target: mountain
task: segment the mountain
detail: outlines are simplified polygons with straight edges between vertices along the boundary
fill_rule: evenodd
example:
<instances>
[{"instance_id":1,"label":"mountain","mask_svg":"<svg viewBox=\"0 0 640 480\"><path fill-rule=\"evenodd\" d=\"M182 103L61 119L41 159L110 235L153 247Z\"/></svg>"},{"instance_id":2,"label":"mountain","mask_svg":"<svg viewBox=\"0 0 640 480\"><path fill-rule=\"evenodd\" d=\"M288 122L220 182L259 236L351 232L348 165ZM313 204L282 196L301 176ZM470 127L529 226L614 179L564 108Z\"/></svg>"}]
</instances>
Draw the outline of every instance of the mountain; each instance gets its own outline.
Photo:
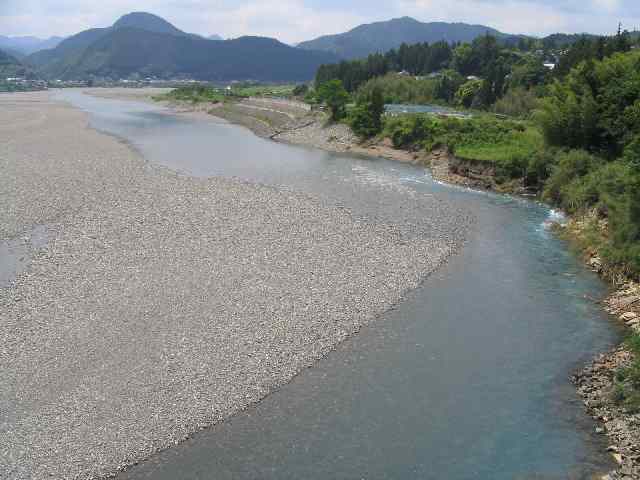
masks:
<instances>
[{"instance_id":1,"label":"mountain","mask_svg":"<svg viewBox=\"0 0 640 480\"><path fill-rule=\"evenodd\" d=\"M343 34L322 36L314 40L299 43L298 47L303 49L324 51L333 53L344 59L351 59L365 57L371 53L382 52L399 47L402 43L413 44L423 42L431 43L443 40L450 42L470 42L487 32L498 37L506 36L493 28L480 25L471 25L463 23L451 23L439 22L423 23L409 17L403 17L387 21L361 25Z\"/></svg>"},{"instance_id":2,"label":"mountain","mask_svg":"<svg viewBox=\"0 0 640 480\"><path fill-rule=\"evenodd\" d=\"M72 65L79 60L83 53L91 44L109 33L113 29L109 28L95 28L81 32L66 39L53 49L39 51L27 57L24 62L32 66L44 76L48 78L57 78L63 76L64 72Z\"/></svg>"},{"instance_id":3,"label":"mountain","mask_svg":"<svg viewBox=\"0 0 640 480\"><path fill-rule=\"evenodd\" d=\"M186 77L202 80L226 81L230 80L249 79L265 81L302 81L312 79L319 64L337 60L334 56L321 52L310 52L289 47L275 40L261 37L243 37L222 42L141 31L137 29L120 29L103 37L85 50L80 59L63 74L62 78L77 78L91 76L118 78L126 78L135 74L168 78Z\"/></svg>"},{"instance_id":4,"label":"mountain","mask_svg":"<svg viewBox=\"0 0 640 480\"><path fill-rule=\"evenodd\" d=\"M159 17L141 12L137 12L120 18L112 27L90 29L68 38L53 49L38 52L28 57L25 61L34 66L43 77L57 79L76 79L93 77L126 78L137 75L164 78L192 78L200 80L226 81L230 80L287 81L303 81L312 79L319 64L336 62L338 58L331 53L302 50L288 46L276 40L262 37L242 37L234 40L214 41L183 32Z\"/></svg>"},{"instance_id":5,"label":"mountain","mask_svg":"<svg viewBox=\"0 0 640 480\"><path fill-rule=\"evenodd\" d=\"M31 36L14 37L0 36L0 48L7 52L7 51L16 52L22 55L28 55L40 50L54 48L64 39L61 37L51 37L47 39L42 39Z\"/></svg>"},{"instance_id":6,"label":"mountain","mask_svg":"<svg viewBox=\"0 0 640 480\"><path fill-rule=\"evenodd\" d=\"M20 51L11 48L3 47L4 54L8 54L16 59L20 61L21 61L25 59L27 55L26 55Z\"/></svg>"},{"instance_id":7,"label":"mountain","mask_svg":"<svg viewBox=\"0 0 640 480\"><path fill-rule=\"evenodd\" d=\"M214 34L207 37L210 40L221 41L225 40L220 35Z\"/></svg>"},{"instance_id":8,"label":"mountain","mask_svg":"<svg viewBox=\"0 0 640 480\"><path fill-rule=\"evenodd\" d=\"M194 35L183 32L167 21L160 17L146 12L133 12L123 16L113 24L112 29L135 28L151 32L169 34L179 36L194 36Z\"/></svg>"},{"instance_id":9,"label":"mountain","mask_svg":"<svg viewBox=\"0 0 640 480\"><path fill-rule=\"evenodd\" d=\"M123 16L110 27L104 28L94 28L83 31L64 40L55 47L49 50L43 50L29 56L25 62L35 67L48 77L64 77L69 68L80 60L83 53L88 47L101 38L121 29L135 28L145 31L160 33L177 36L193 37L193 35L183 32L162 18L155 15L143 12L134 12Z\"/></svg>"},{"instance_id":10,"label":"mountain","mask_svg":"<svg viewBox=\"0 0 640 480\"><path fill-rule=\"evenodd\" d=\"M0 50L0 81L4 80L4 79L9 77L24 76L27 72L28 69L18 60L13 56L9 54L2 50Z\"/></svg>"}]
</instances>

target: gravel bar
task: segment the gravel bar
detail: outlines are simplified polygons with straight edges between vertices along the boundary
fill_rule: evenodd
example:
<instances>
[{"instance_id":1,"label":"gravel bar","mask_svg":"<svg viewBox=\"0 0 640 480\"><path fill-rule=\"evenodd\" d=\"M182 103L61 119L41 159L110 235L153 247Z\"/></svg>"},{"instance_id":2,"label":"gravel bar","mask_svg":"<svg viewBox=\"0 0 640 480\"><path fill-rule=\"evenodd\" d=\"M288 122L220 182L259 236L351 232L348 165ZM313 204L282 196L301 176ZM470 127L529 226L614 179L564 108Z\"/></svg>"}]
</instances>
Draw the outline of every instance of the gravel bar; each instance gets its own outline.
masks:
<instances>
[{"instance_id":1,"label":"gravel bar","mask_svg":"<svg viewBox=\"0 0 640 480\"><path fill-rule=\"evenodd\" d=\"M451 254L458 239L442 238L437 229L430 237L404 236L399 228L356 219L346 209L329 207L304 194L222 178L196 179L151 166L125 144L88 128L86 114L51 100L47 92L0 96L0 240L12 240L39 225L47 225L49 242L35 251L28 268L8 287L0 289L0 479L88 479L105 477L176 443L263 398L397 302Z\"/></svg>"}]
</instances>

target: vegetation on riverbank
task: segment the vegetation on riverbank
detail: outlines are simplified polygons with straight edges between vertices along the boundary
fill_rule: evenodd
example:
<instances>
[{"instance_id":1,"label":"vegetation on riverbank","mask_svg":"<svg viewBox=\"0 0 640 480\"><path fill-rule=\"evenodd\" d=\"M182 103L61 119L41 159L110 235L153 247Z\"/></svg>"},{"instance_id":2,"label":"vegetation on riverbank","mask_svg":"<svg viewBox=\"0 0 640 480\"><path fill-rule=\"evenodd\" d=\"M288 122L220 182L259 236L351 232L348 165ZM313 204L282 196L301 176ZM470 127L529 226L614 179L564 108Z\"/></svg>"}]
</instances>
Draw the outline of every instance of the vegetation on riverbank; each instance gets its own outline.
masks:
<instances>
[{"instance_id":1,"label":"vegetation on riverbank","mask_svg":"<svg viewBox=\"0 0 640 480\"><path fill-rule=\"evenodd\" d=\"M193 103L218 103L224 101L226 97L224 93L219 89L198 84L177 88L165 94L155 97L156 100L177 101Z\"/></svg>"},{"instance_id":2,"label":"vegetation on riverbank","mask_svg":"<svg viewBox=\"0 0 640 480\"><path fill-rule=\"evenodd\" d=\"M609 267L636 279L640 274L640 51L632 49L631 37L623 31L611 37L583 37L560 53L551 50L535 51L531 45L505 46L489 35L478 38L471 43L450 47L445 44L403 46L397 51L370 56L366 59L320 67L316 76L318 100L326 100L325 91L340 92L338 105L330 105L335 120L343 118L363 137L377 136L389 138L396 148L430 151L443 146L458 158L494 165L498 183L520 179L526 188L538 191L543 199L577 216L593 210L609 225L605 235L591 235L593 244ZM387 103L421 101L475 108L476 112L470 119L442 118L425 114L384 117L371 99L375 97ZM511 113L510 119L499 118L489 113L478 113L478 109ZM557 54L554 69L545 68L544 58ZM389 73L402 68L404 75ZM346 108L354 100L356 108Z\"/></svg>"},{"instance_id":3,"label":"vegetation on riverbank","mask_svg":"<svg viewBox=\"0 0 640 480\"><path fill-rule=\"evenodd\" d=\"M157 100L178 101L193 103L218 103L240 98L258 97L262 96L277 97L292 97L296 89L296 85L262 85L249 83L247 84L238 84L225 88L216 87L204 84L194 83L194 84L177 88L164 95L158 97Z\"/></svg>"}]
</instances>

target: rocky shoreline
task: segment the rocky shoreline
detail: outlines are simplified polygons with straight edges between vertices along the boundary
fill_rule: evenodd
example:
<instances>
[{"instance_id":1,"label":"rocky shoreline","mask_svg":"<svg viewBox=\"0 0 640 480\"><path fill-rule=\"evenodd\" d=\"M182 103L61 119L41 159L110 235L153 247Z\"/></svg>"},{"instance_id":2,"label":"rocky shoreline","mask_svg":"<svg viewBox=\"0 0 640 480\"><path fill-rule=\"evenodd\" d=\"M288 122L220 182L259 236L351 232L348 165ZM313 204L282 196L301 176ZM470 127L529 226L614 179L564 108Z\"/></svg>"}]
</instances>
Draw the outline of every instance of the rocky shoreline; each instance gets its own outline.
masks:
<instances>
[{"instance_id":1,"label":"rocky shoreline","mask_svg":"<svg viewBox=\"0 0 640 480\"><path fill-rule=\"evenodd\" d=\"M631 364L634 356L625 345L621 345L611 352L600 355L590 364L574 375L572 379L585 405L587 412L601 424L595 431L608 437L610 445L608 449L620 467L603 478L610 480L626 479L630 480L640 478L640 413L630 411L622 405L618 405L614 398L616 373ZM640 284L630 282L616 289L603 303L605 310L615 316L631 330L637 333L640 332ZM597 271L597 261L591 261L595 271Z\"/></svg>"}]
</instances>

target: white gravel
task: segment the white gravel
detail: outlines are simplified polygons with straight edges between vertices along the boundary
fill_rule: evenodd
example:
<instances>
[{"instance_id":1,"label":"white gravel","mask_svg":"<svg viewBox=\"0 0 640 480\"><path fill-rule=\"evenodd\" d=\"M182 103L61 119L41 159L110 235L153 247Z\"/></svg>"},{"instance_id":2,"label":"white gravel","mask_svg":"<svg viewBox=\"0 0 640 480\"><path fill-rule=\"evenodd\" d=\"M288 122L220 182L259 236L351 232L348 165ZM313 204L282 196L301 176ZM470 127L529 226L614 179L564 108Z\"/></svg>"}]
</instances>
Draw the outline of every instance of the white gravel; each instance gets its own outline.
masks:
<instances>
[{"instance_id":1,"label":"white gravel","mask_svg":"<svg viewBox=\"0 0 640 480\"><path fill-rule=\"evenodd\" d=\"M88 479L109 475L166 447L260 399L397 302L445 259L455 245L450 237L405 238L393 228L355 220L346 210L327 207L304 195L225 179L194 179L149 166L125 144L89 129L83 113L50 101L46 92L0 96L0 240L14 238L38 224L48 224L49 240L11 287L0 289L0 479Z\"/></svg>"}]
</instances>

